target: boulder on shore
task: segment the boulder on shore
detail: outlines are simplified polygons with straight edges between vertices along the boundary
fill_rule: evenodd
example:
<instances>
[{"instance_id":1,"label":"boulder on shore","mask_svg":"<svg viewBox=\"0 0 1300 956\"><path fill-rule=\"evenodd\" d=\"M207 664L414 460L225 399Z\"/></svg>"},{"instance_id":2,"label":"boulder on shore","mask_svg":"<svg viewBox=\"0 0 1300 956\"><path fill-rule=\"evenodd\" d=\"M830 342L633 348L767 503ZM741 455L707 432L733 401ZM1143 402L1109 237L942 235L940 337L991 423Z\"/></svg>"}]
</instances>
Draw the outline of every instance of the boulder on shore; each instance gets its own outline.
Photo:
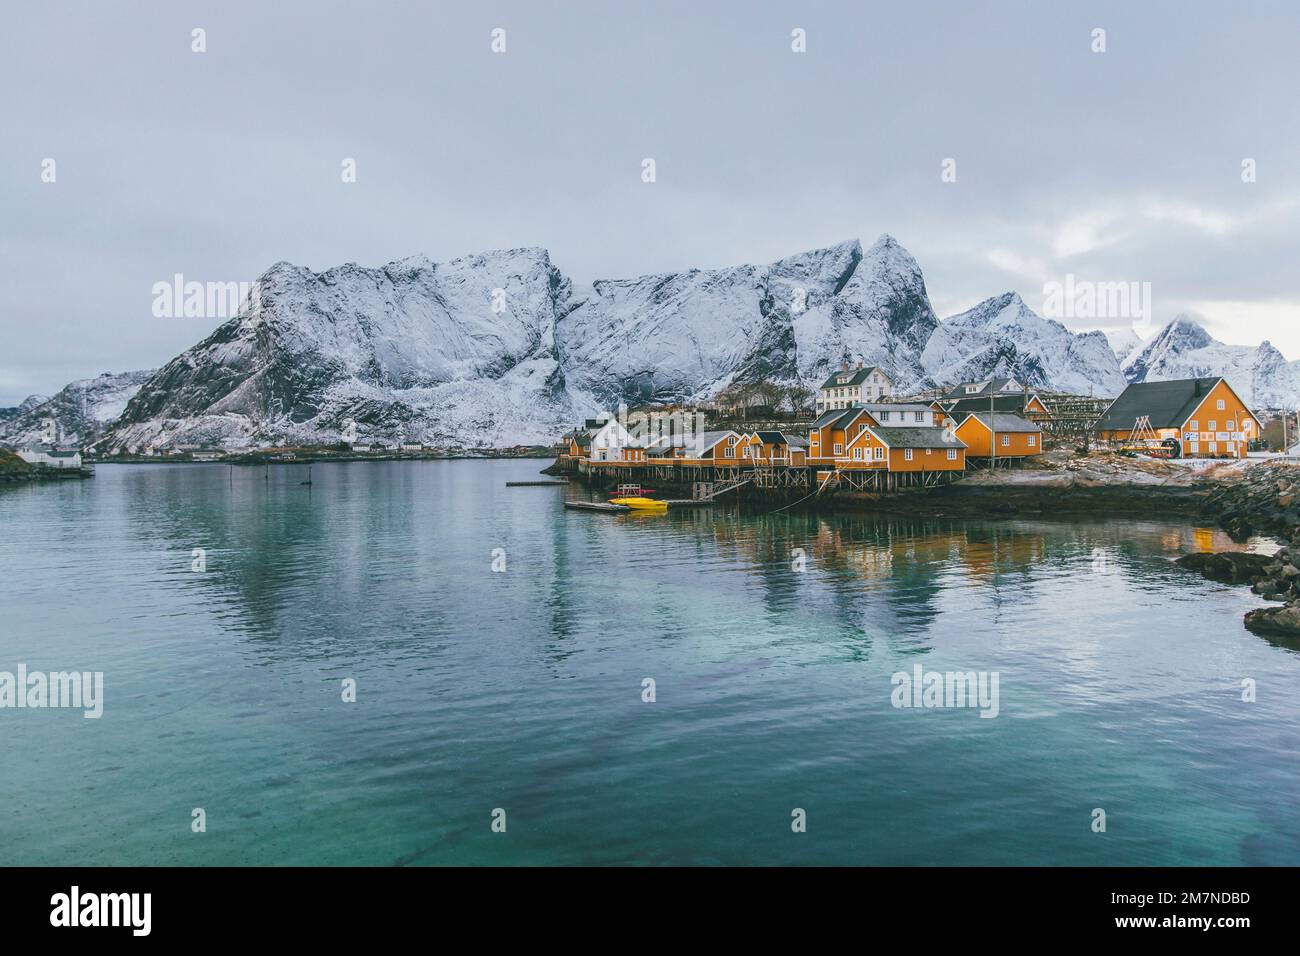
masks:
<instances>
[{"instance_id":1,"label":"boulder on shore","mask_svg":"<svg viewBox=\"0 0 1300 956\"><path fill-rule=\"evenodd\" d=\"M1283 636L1300 639L1300 606L1292 604L1279 607L1260 608L1247 612L1244 618L1246 628L1256 634Z\"/></svg>"},{"instance_id":2,"label":"boulder on shore","mask_svg":"<svg viewBox=\"0 0 1300 956\"><path fill-rule=\"evenodd\" d=\"M1196 553L1183 556L1175 561L1178 565L1199 572L1209 579L1227 583L1252 583L1266 575L1269 565L1275 562L1273 556L1247 552L1222 552L1218 553Z\"/></svg>"}]
</instances>

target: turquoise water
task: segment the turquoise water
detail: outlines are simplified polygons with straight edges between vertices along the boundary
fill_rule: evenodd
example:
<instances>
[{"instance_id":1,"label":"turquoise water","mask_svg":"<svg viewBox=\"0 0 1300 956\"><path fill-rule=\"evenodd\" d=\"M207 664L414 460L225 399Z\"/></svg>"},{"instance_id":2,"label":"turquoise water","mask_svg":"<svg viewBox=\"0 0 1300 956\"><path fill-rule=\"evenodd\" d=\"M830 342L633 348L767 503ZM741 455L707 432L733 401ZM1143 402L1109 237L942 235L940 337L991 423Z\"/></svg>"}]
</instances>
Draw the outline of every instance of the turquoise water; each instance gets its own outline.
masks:
<instances>
[{"instance_id":1,"label":"turquoise water","mask_svg":"<svg viewBox=\"0 0 1300 956\"><path fill-rule=\"evenodd\" d=\"M0 854L5 864L1300 864L1300 653L1248 634L1240 620L1260 599L1173 568L1172 556L1227 540L1176 522L999 522L689 511L646 517L564 511L561 488L505 488L504 481L537 478L538 461L318 464L309 489L301 467L100 466L94 480L0 489L0 669L103 671L104 717L90 721L74 710L0 710ZM999 673L999 716L988 720L971 708L893 708L892 673L927 670ZM207 832L191 832L192 809L206 811ZM806 810L807 832L791 832L793 809ZM191 571L193 548L206 549L206 571ZM1256 681L1257 701L1242 702L1242 679ZM506 833L491 831L493 809L505 809ZM342 701L343 679L356 680L357 702ZM1106 833L1090 829L1096 807L1106 810ZM655 702L642 701L642 679L655 680ZM804 570L791 568L794 548L805 550ZM505 571L491 570L496 549L504 549Z\"/></svg>"}]
</instances>

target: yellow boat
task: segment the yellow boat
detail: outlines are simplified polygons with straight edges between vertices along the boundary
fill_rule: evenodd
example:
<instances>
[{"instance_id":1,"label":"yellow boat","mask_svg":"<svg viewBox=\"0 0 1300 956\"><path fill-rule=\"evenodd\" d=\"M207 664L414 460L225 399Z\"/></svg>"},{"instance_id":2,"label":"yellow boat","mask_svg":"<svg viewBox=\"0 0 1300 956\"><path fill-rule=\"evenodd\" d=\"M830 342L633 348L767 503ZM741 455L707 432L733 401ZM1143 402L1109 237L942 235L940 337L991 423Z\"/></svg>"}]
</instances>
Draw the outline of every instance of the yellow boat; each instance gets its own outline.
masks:
<instances>
[{"instance_id":1,"label":"yellow boat","mask_svg":"<svg viewBox=\"0 0 1300 956\"><path fill-rule=\"evenodd\" d=\"M610 503L623 505L635 510L656 511L666 511L668 507L666 502L654 499L638 496L610 498Z\"/></svg>"}]
</instances>

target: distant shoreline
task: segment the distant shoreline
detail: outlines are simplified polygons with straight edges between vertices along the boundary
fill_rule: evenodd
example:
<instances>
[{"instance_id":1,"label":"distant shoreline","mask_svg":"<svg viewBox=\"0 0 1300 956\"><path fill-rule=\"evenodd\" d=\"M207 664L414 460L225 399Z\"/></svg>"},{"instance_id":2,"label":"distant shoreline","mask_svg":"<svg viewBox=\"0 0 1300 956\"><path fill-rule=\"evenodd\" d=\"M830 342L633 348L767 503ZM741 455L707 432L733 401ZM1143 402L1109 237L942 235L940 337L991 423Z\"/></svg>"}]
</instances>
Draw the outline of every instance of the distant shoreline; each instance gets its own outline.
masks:
<instances>
[{"instance_id":1,"label":"distant shoreline","mask_svg":"<svg viewBox=\"0 0 1300 956\"><path fill-rule=\"evenodd\" d=\"M501 451L485 450L452 454L408 452L360 453L320 451L316 452L296 451L291 458L280 452L265 454L242 454L210 459L196 459L177 456L112 456L87 458L88 463L99 465L117 464L240 465L295 465L319 463L399 461L490 460L537 460L554 458L554 451L531 451L517 453Z\"/></svg>"}]
</instances>

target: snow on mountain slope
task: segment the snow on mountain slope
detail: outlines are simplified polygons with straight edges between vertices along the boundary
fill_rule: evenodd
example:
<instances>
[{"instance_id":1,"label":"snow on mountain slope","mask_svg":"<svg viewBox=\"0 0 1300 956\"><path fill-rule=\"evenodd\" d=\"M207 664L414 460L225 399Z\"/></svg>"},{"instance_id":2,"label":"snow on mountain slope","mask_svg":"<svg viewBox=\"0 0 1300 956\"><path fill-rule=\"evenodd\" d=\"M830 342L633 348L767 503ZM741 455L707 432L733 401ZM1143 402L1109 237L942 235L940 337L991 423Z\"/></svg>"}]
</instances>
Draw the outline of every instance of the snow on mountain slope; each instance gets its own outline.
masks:
<instances>
[{"instance_id":1,"label":"snow on mountain slope","mask_svg":"<svg viewBox=\"0 0 1300 956\"><path fill-rule=\"evenodd\" d=\"M1033 312L1011 292L940 323L934 314L919 265L895 239L884 234L866 251L856 239L770 263L599 281L577 289L538 247L488 252L438 264L419 256L372 269L349 264L319 272L279 262L258 281L243 312L148 378L112 425L102 447L178 444L337 443L355 422L357 440L477 446L546 443L575 421L626 404L704 400L732 383L764 379L815 387L846 361L883 365L899 392L1011 374L1043 389L1116 396L1128 381L1178 374L1224 374L1267 402L1296 395L1296 371L1267 343L1252 351L1214 344L1195 323L1182 324L1127 357L1123 371L1103 332L1076 333Z\"/></svg>"},{"instance_id":2,"label":"snow on mountain slope","mask_svg":"<svg viewBox=\"0 0 1300 956\"><path fill-rule=\"evenodd\" d=\"M542 249L516 249L469 256L440 265L418 256L371 270L350 264L317 273L285 263L276 264L258 281L245 311L168 364L137 395L114 430L112 444L297 442L334 443L354 421L359 438L449 444L483 439L503 444L549 441L577 411L568 400L554 354L554 328L558 313L568 307L569 286Z\"/></svg>"},{"instance_id":3,"label":"snow on mountain slope","mask_svg":"<svg viewBox=\"0 0 1300 956\"><path fill-rule=\"evenodd\" d=\"M856 239L772 263L598 282L576 291L540 248L490 252L439 265L418 257L370 270L350 264L320 273L279 262L258 281L245 311L164 367L139 393L115 428L109 445L186 443L335 442L352 420L359 439L478 445L549 442L569 422L625 402L630 404L705 399L734 381L769 380L815 384L845 360L881 363L905 386L921 380L920 350L936 323L917 264L892 237L884 236L865 254Z\"/></svg>"},{"instance_id":4,"label":"snow on mountain slope","mask_svg":"<svg viewBox=\"0 0 1300 956\"><path fill-rule=\"evenodd\" d=\"M1128 357L1145 346L1145 340L1141 337L1130 327L1107 331L1104 333L1110 346L1121 366Z\"/></svg>"},{"instance_id":5,"label":"snow on mountain slope","mask_svg":"<svg viewBox=\"0 0 1300 956\"><path fill-rule=\"evenodd\" d=\"M1287 361L1281 353L1266 340L1257 346L1235 346L1222 343L1210 336L1194 315L1185 313L1174 318L1143 348L1130 355L1123 364L1122 371L1128 382L1161 381L1189 377L1224 376L1246 403L1257 408L1295 408L1300 402L1300 363Z\"/></svg>"},{"instance_id":6,"label":"snow on mountain slope","mask_svg":"<svg viewBox=\"0 0 1300 956\"><path fill-rule=\"evenodd\" d=\"M1013 377L1039 388L1082 394L1118 395L1125 385L1118 362L1103 332L1073 333L1061 323L1038 316L1013 292L986 300L968 311L942 321L926 344L921 358L931 380L938 385L950 385L965 381L977 381L992 377Z\"/></svg>"},{"instance_id":7,"label":"snow on mountain slope","mask_svg":"<svg viewBox=\"0 0 1300 956\"><path fill-rule=\"evenodd\" d=\"M33 394L24 399L19 405L0 408L0 430L5 422L9 422L15 419L49 400L48 396Z\"/></svg>"},{"instance_id":8,"label":"snow on mountain slope","mask_svg":"<svg viewBox=\"0 0 1300 956\"><path fill-rule=\"evenodd\" d=\"M93 378L72 382L49 399L32 395L18 407L18 414L0 420L0 443L13 446L54 442L71 445L83 445L98 438L108 425L123 412L129 400L154 372L147 370L119 374L105 373Z\"/></svg>"},{"instance_id":9,"label":"snow on mountain slope","mask_svg":"<svg viewBox=\"0 0 1300 956\"><path fill-rule=\"evenodd\" d=\"M831 295L809 293L807 308L792 317L800 377L807 383L816 386L845 361L878 364L888 372L900 392L908 391L924 383L925 371L921 359L922 350L938 324L917 262L892 236L883 235L864 254L859 247L847 251L860 257L851 270L842 272ZM772 268L779 269L792 260L784 260Z\"/></svg>"}]
</instances>

